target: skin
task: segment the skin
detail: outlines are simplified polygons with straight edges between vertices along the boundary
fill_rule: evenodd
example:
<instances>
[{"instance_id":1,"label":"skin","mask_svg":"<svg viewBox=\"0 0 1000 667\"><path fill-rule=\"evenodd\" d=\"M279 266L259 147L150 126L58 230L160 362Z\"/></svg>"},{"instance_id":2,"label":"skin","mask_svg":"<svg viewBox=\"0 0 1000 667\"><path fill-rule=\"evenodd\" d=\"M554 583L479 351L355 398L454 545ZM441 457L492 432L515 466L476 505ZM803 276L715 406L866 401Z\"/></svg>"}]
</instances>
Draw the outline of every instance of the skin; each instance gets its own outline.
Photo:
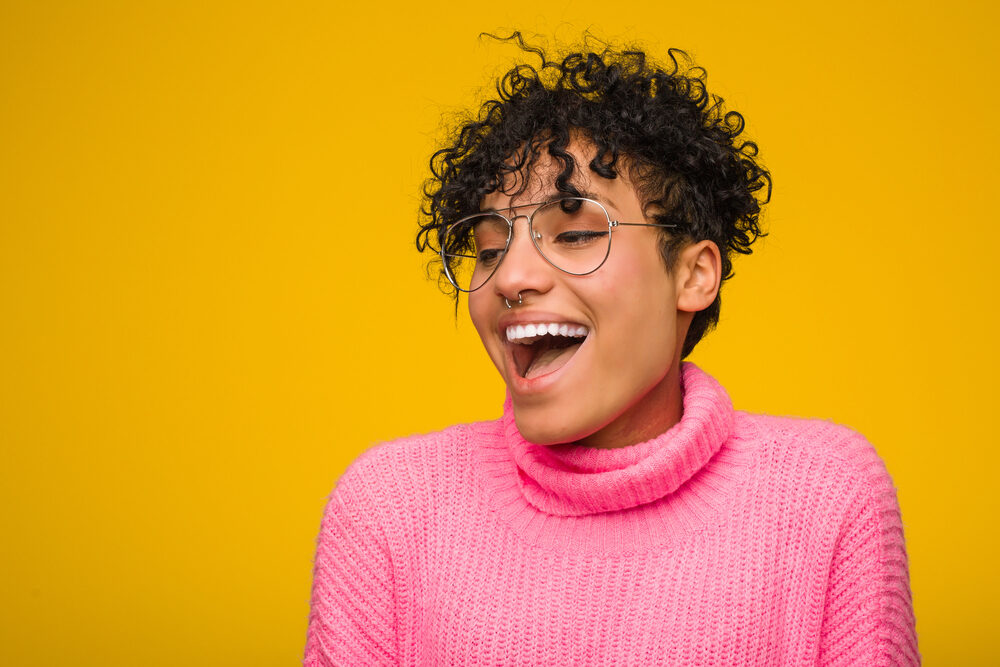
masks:
<instances>
[{"instance_id":1,"label":"skin","mask_svg":"<svg viewBox=\"0 0 1000 667\"><path fill-rule=\"evenodd\" d=\"M644 442L666 431L681 419L683 408L680 374L681 347L694 314L714 302L721 280L721 259L718 247L707 239L684 247L671 271L667 271L657 243L661 230L651 227L619 227L613 231L611 253L602 268L587 276L573 276L556 269L537 253L528 236L526 217L514 219L514 234L506 256L488 283L469 295L469 313L487 352L510 391L516 425L526 440L543 445L571 443L598 448L617 448ZM589 337L564 367L531 387L513 371L502 318L540 316L547 321L582 323L590 329ZM642 202L625 172L615 179L601 178L587 167L596 150L586 139L576 138L567 148L576 161L573 184L603 203L613 219L629 222L654 222L644 216ZM512 196L499 190L483 198L482 210L521 206L508 214L526 216L535 208L523 205L559 196L553 182L561 167L545 154L532 169L523 193ZM515 306L508 310L504 296Z\"/></svg>"}]
</instances>

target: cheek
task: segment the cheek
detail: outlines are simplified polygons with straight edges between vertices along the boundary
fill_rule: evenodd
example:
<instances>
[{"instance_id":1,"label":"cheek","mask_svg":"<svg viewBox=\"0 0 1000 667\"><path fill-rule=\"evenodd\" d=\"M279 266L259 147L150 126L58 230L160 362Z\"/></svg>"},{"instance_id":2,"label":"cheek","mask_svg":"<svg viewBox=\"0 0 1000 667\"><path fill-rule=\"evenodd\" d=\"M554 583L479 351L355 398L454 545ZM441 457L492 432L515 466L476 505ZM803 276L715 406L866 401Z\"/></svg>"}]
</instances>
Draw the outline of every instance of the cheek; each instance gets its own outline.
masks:
<instances>
[{"instance_id":1,"label":"cheek","mask_svg":"<svg viewBox=\"0 0 1000 667\"><path fill-rule=\"evenodd\" d=\"M489 327L488 323L491 319L489 309L483 299L474 292L469 297L468 307L470 318L474 326L482 339L486 340L484 336Z\"/></svg>"},{"instance_id":2,"label":"cheek","mask_svg":"<svg viewBox=\"0 0 1000 667\"><path fill-rule=\"evenodd\" d=\"M634 368L638 363L640 367L671 359L676 335L676 320L674 312L664 307L662 302L635 299L626 304L618 304L615 321L604 329L604 344L611 349L605 349L606 357L612 366L619 365L623 368Z\"/></svg>"},{"instance_id":3,"label":"cheek","mask_svg":"<svg viewBox=\"0 0 1000 667\"><path fill-rule=\"evenodd\" d=\"M603 335L604 357L612 368L641 368L652 375L658 374L660 366L670 363L676 341L676 317L675 296L672 284L662 266L641 261L633 261L618 267L614 282L602 277L600 302L595 304Z\"/></svg>"},{"instance_id":4,"label":"cheek","mask_svg":"<svg viewBox=\"0 0 1000 667\"><path fill-rule=\"evenodd\" d=\"M499 349L494 349L497 342L492 334L497 317L495 305L478 290L469 295L468 308L471 320L486 350L495 362L501 353Z\"/></svg>"}]
</instances>

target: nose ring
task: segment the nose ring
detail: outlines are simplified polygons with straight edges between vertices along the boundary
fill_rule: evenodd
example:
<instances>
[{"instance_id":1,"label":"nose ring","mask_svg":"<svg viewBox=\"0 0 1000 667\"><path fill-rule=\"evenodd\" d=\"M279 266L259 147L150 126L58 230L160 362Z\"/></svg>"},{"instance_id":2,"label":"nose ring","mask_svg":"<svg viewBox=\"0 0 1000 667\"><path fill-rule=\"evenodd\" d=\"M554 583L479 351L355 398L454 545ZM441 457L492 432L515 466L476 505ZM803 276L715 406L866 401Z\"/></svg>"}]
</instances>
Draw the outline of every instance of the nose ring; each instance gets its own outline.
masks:
<instances>
[{"instance_id":1,"label":"nose ring","mask_svg":"<svg viewBox=\"0 0 1000 667\"><path fill-rule=\"evenodd\" d=\"M513 307L506 297L504 297L504 301L506 305L507 309L511 309ZM517 304L520 305L522 304L522 297L520 292L518 292L518 295Z\"/></svg>"}]
</instances>

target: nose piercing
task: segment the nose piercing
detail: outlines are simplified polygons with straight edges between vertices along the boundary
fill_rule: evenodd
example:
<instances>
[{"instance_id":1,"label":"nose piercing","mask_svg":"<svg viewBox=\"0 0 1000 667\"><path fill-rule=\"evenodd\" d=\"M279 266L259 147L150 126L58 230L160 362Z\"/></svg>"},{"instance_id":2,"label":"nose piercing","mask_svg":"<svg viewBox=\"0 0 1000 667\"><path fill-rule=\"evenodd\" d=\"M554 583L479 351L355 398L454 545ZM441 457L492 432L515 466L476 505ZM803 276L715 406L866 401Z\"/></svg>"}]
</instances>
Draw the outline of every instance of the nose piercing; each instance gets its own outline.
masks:
<instances>
[{"instance_id":1,"label":"nose piercing","mask_svg":"<svg viewBox=\"0 0 1000 667\"><path fill-rule=\"evenodd\" d=\"M506 297L504 297L504 301L506 305L507 309L511 309L513 307ZM520 305L522 304L522 297L520 292L518 292L518 297L517 304Z\"/></svg>"}]
</instances>

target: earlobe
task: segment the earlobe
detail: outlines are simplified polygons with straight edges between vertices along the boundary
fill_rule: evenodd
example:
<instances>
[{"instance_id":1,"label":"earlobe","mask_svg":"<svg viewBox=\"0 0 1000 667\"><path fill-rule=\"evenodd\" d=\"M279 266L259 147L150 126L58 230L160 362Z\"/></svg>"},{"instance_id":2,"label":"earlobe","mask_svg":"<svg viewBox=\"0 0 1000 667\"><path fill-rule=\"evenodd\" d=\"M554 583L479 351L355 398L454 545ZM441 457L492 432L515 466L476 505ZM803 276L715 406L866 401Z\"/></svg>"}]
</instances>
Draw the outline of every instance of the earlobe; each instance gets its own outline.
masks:
<instances>
[{"instance_id":1,"label":"earlobe","mask_svg":"<svg viewBox=\"0 0 1000 667\"><path fill-rule=\"evenodd\" d=\"M682 311L697 312L708 308L714 301L721 285L721 255L717 245L708 239L688 246L681 251L678 279L678 297L677 308Z\"/></svg>"}]
</instances>

